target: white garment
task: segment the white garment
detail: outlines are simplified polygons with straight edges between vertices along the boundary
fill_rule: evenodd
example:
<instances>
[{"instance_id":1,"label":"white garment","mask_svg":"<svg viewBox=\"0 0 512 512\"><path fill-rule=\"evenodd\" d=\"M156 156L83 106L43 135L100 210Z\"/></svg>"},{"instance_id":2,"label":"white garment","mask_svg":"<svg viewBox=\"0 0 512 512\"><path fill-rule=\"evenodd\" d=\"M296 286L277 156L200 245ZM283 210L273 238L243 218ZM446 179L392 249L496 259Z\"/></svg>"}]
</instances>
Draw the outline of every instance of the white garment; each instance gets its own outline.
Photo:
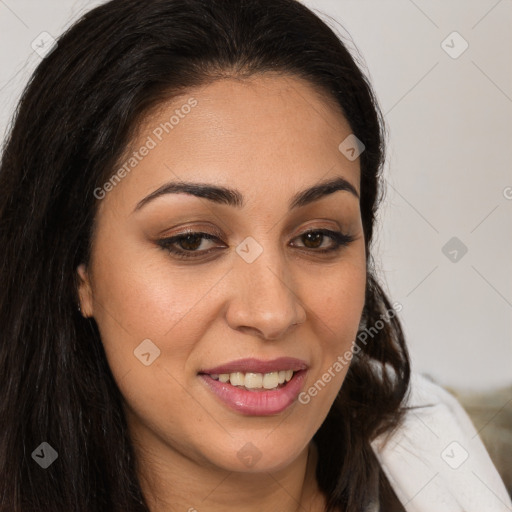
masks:
<instances>
[{"instance_id":1,"label":"white garment","mask_svg":"<svg viewBox=\"0 0 512 512\"><path fill-rule=\"evenodd\" d=\"M407 405L422 408L408 410L403 425L387 441L381 436L372 443L372 447L397 496L408 512L512 512L512 503L503 483L468 415L455 398L446 391L423 376L412 374L411 389Z\"/></svg>"}]
</instances>

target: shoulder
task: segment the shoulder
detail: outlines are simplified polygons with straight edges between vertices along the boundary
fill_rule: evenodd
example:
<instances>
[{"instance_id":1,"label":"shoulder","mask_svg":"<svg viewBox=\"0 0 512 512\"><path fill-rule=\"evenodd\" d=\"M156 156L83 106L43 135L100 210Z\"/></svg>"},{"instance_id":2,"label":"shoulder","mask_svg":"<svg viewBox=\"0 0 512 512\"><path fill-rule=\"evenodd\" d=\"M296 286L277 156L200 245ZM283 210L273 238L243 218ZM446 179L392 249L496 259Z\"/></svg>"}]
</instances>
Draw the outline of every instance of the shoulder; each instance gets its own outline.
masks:
<instances>
[{"instance_id":1,"label":"shoulder","mask_svg":"<svg viewBox=\"0 0 512 512\"><path fill-rule=\"evenodd\" d=\"M512 512L512 504L501 479L468 415L454 397L442 388L419 374L412 374L410 392L406 403L407 411L402 425L389 436L377 438L371 445L396 494L408 512Z\"/></svg>"}]
</instances>

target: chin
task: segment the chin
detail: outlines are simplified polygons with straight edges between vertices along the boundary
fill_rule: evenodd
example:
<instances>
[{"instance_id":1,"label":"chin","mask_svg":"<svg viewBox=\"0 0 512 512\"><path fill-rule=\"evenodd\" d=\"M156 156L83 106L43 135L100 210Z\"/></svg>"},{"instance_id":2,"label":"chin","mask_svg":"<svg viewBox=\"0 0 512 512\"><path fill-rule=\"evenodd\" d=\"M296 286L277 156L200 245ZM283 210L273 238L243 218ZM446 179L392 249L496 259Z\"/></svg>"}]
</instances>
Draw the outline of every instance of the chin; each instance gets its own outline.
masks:
<instances>
[{"instance_id":1,"label":"chin","mask_svg":"<svg viewBox=\"0 0 512 512\"><path fill-rule=\"evenodd\" d=\"M237 436L237 440L233 439L230 444L208 458L214 465L228 471L243 473L277 472L284 469L294 462L308 446L310 439L303 435L294 439L292 435L274 436L269 436L268 431L262 431L258 433ZM221 447L220 443L216 446Z\"/></svg>"}]
</instances>

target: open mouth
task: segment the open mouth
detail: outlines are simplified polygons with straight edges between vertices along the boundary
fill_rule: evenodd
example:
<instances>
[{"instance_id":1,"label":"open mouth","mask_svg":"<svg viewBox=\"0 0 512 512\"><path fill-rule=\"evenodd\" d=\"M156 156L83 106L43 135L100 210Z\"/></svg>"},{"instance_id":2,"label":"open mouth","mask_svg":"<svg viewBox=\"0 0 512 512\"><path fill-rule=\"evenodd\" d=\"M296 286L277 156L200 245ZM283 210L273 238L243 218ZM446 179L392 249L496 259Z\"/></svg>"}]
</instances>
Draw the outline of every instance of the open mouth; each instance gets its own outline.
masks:
<instances>
[{"instance_id":1,"label":"open mouth","mask_svg":"<svg viewBox=\"0 0 512 512\"><path fill-rule=\"evenodd\" d=\"M233 386L250 391L263 391L276 390L285 386L293 377L296 372L292 370L281 370L267 373L241 372L237 372L218 374L210 374L209 377L214 380L224 383L228 383Z\"/></svg>"},{"instance_id":2,"label":"open mouth","mask_svg":"<svg viewBox=\"0 0 512 512\"><path fill-rule=\"evenodd\" d=\"M282 370L268 373L238 372L219 374L199 373L198 375L210 391L223 403L233 410L246 415L266 416L278 414L288 408L296 401L305 381L307 369L297 370Z\"/></svg>"}]
</instances>

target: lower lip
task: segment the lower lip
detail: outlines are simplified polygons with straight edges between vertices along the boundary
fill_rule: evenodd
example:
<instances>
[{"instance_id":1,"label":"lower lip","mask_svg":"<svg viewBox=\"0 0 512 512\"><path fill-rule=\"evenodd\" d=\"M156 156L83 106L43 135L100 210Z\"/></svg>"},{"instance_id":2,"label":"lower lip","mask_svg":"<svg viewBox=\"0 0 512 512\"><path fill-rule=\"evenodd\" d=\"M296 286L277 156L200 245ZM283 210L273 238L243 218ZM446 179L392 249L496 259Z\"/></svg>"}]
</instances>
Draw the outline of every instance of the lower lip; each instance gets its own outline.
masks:
<instances>
[{"instance_id":1,"label":"lower lip","mask_svg":"<svg viewBox=\"0 0 512 512\"><path fill-rule=\"evenodd\" d=\"M215 380L205 373L199 375L213 393L225 404L235 411L248 415L266 416L278 414L286 409L294 403L302 389L306 374L306 370L301 370L293 374L292 379L281 388L273 390L262 390L250 391Z\"/></svg>"}]
</instances>

